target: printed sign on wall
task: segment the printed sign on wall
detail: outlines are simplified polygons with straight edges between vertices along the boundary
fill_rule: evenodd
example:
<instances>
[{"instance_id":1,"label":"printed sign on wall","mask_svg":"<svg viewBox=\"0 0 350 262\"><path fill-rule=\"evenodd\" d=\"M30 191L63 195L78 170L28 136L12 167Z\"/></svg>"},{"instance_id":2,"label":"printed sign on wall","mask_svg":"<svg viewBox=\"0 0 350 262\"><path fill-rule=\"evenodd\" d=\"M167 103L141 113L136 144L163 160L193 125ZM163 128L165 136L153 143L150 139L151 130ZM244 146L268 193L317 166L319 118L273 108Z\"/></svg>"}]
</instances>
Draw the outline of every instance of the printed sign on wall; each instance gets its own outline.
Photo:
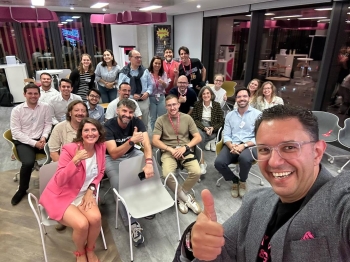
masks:
<instances>
[{"instance_id":1,"label":"printed sign on wall","mask_svg":"<svg viewBox=\"0 0 350 262\"><path fill-rule=\"evenodd\" d=\"M165 47L171 47L171 25L154 25L154 54L159 56L163 57L163 52Z\"/></svg>"}]
</instances>

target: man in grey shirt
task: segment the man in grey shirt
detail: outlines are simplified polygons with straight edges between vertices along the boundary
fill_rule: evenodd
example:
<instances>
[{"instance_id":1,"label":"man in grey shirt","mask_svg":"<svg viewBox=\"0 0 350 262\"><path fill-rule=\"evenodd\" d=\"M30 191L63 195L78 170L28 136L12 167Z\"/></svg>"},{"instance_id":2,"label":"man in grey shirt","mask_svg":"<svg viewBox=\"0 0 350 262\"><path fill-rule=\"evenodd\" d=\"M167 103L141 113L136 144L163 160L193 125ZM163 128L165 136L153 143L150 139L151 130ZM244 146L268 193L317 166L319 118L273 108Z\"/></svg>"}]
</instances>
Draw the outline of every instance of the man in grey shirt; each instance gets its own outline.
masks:
<instances>
[{"instance_id":1,"label":"man in grey shirt","mask_svg":"<svg viewBox=\"0 0 350 262\"><path fill-rule=\"evenodd\" d=\"M140 53L136 50L131 50L128 55L129 57L130 63L127 65L120 71L118 83L126 82L130 84L131 88L131 98L136 100L141 110L142 114L142 120L147 129L148 125L149 119L149 96L153 90L153 86L150 75L149 71L142 66L141 61L142 58Z\"/></svg>"}]
</instances>

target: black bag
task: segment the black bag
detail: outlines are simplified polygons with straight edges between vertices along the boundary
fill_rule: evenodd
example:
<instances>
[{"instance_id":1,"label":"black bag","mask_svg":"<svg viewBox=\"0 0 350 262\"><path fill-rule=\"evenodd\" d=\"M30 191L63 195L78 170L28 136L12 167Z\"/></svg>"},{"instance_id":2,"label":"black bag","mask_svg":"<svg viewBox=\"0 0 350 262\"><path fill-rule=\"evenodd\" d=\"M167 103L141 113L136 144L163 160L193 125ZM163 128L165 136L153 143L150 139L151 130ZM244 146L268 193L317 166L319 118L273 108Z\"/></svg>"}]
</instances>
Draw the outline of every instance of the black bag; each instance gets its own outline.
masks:
<instances>
[{"instance_id":1,"label":"black bag","mask_svg":"<svg viewBox=\"0 0 350 262\"><path fill-rule=\"evenodd\" d=\"M8 88L6 87L1 87L0 90L0 106L7 107L12 107L13 105L13 97Z\"/></svg>"}]
</instances>

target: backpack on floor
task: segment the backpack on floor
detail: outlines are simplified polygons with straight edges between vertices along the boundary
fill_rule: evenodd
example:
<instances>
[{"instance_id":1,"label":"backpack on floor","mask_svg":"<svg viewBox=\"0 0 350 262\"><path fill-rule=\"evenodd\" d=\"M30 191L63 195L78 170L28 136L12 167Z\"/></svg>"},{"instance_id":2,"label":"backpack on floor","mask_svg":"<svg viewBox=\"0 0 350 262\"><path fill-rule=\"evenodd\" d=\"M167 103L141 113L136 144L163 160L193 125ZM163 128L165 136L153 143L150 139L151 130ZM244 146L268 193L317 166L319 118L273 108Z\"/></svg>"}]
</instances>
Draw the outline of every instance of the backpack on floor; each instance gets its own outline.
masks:
<instances>
[{"instance_id":1,"label":"backpack on floor","mask_svg":"<svg viewBox=\"0 0 350 262\"><path fill-rule=\"evenodd\" d=\"M0 90L0 106L7 107L12 107L13 105L13 97L8 88L6 87L1 87Z\"/></svg>"}]
</instances>

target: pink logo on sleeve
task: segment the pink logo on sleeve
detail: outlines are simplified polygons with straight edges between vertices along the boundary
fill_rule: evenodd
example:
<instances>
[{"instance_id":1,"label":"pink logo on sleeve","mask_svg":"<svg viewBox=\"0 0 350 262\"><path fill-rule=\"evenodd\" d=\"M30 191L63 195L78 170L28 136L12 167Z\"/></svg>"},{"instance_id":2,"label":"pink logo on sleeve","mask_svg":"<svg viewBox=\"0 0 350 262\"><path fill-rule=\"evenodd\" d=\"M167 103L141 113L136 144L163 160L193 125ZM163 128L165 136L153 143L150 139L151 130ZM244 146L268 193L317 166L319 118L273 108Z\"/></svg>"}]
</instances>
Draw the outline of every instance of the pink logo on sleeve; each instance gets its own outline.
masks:
<instances>
[{"instance_id":1,"label":"pink logo on sleeve","mask_svg":"<svg viewBox=\"0 0 350 262\"><path fill-rule=\"evenodd\" d=\"M314 235L309 231L304 234L304 236L300 239L303 240L314 239Z\"/></svg>"}]
</instances>

